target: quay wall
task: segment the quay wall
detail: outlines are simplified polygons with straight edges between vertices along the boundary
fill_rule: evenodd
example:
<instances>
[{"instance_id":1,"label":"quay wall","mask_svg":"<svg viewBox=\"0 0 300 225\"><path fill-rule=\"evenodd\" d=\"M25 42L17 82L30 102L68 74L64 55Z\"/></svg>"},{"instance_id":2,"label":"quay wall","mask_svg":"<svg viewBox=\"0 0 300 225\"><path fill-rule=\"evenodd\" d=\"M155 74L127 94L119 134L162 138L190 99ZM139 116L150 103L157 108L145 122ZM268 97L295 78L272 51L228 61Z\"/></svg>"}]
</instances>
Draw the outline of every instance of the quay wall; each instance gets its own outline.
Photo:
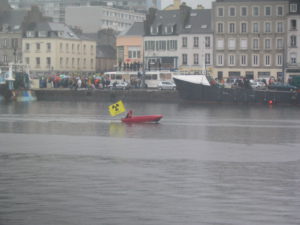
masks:
<instances>
[{"instance_id":1,"label":"quay wall","mask_svg":"<svg viewBox=\"0 0 300 225\"><path fill-rule=\"evenodd\" d=\"M69 101L102 102L112 102L121 100L125 101L146 102L157 102L174 103L180 101L179 95L177 91L170 90L166 90L158 91L160 90L142 89L118 90L84 90L86 89L79 90L61 89L34 89L33 91L35 95L39 101Z\"/></svg>"}]
</instances>

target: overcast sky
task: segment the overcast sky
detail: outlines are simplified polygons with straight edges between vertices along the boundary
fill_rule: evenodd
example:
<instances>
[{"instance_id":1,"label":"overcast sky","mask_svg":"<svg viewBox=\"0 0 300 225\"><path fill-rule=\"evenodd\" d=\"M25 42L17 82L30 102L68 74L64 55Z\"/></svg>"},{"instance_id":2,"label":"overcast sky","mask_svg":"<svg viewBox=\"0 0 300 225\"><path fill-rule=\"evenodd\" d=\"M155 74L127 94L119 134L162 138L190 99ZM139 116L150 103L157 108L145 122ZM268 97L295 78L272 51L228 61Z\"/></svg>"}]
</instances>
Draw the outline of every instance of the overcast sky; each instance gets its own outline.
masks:
<instances>
[{"instance_id":1,"label":"overcast sky","mask_svg":"<svg viewBox=\"0 0 300 225\"><path fill-rule=\"evenodd\" d=\"M213 0L181 0L181 2L186 2L188 6L192 6L190 7L194 8L199 4L203 5L206 8L211 8L211 2L212 4ZM162 4L162 9L163 9L167 6L173 3L173 0L161 0Z\"/></svg>"}]
</instances>

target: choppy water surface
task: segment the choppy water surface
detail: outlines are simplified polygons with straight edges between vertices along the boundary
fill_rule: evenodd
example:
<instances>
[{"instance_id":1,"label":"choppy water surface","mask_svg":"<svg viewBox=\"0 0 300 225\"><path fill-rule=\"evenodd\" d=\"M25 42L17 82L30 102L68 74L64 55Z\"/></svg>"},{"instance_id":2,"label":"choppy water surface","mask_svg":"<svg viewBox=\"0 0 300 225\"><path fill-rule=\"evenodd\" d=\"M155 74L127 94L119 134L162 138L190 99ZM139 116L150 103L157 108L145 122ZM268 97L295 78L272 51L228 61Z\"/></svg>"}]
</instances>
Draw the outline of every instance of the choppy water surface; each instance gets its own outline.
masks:
<instances>
[{"instance_id":1,"label":"choppy water surface","mask_svg":"<svg viewBox=\"0 0 300 225\"><path fill-rule=\"evenodd\" d=\"M194 225L198 224L231 225L279 225L300 224L300 108L293 108L260 106L256 107L176 104L155 104L125 103L126 108L134 110L135 114L163 114L164 117L159 124L136 124L128 125L120 123L120 117L112 118L108 115L106 103L35 102L28 104L18 104L0 105L0 225L99 225L170 225L177 224Z\"/></svg>"}]
</instances>

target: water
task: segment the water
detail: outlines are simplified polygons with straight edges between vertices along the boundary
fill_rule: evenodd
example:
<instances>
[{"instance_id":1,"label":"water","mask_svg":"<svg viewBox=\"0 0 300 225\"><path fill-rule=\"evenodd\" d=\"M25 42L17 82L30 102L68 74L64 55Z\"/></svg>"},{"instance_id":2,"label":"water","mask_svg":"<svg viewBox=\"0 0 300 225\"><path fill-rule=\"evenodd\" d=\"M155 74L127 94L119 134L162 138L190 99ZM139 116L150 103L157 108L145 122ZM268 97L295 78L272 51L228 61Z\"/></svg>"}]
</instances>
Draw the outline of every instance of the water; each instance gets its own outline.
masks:
<instances>
[{"instance_id":1,"label":"water","mask_svg":"<svg viewBox=\"0 0 300 225\"><path fill-rule=\"evenodd\" d=\"M108 103L33 102L0 105L0 225L82 225L172 225L177 224L196 225L284 225L300 224L300 108L295 107L243 106L190 105L186 104L155 104L125 103L126 109L133 109L135 114L153 114L162 113L164 117L159 124L122 124L119 117L113 118L108 115L107 109Z\"/></svg>"}]
</instances>

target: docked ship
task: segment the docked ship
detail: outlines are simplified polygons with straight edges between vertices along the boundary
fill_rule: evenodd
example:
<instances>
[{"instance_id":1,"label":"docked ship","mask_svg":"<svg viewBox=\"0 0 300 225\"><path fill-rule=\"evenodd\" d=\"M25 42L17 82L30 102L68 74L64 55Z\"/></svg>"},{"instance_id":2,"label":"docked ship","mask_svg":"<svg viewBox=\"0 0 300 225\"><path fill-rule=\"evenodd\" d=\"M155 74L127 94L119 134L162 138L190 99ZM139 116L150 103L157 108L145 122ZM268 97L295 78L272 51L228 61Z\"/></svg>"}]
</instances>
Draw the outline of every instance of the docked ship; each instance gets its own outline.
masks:
<instances>
[{"instance_id":1,"label":"docked ship","mask_svg":"<svg viewBox=\"0 0 300 225\"><path fill-rule=\"evenodd\" d=\"M288 90L284 91L265 89L254 89L249 86L229 88L219 84L210 77L205 75L179 75L173 77L177 89L181 98L187 101L197 102L202 103L220 103L243 104L287 104L296 105L300 104L300 94L299 90Z\"/></svg>"},{"instance_id":2,"label":"docked ship","mask_svg":"<svg viewBox=\"0 0 300 225\"><path fill-rule=\"evenodd\" d=\"M21 102L28 101L32 101L36 100L36 97L32 93L30 89L31 81L28 68L26 65L18 64L9 64L8 66L4 66L0 67L0 100L9 101L13 101L13 100Z\"/></svg>"}]
</instances>

